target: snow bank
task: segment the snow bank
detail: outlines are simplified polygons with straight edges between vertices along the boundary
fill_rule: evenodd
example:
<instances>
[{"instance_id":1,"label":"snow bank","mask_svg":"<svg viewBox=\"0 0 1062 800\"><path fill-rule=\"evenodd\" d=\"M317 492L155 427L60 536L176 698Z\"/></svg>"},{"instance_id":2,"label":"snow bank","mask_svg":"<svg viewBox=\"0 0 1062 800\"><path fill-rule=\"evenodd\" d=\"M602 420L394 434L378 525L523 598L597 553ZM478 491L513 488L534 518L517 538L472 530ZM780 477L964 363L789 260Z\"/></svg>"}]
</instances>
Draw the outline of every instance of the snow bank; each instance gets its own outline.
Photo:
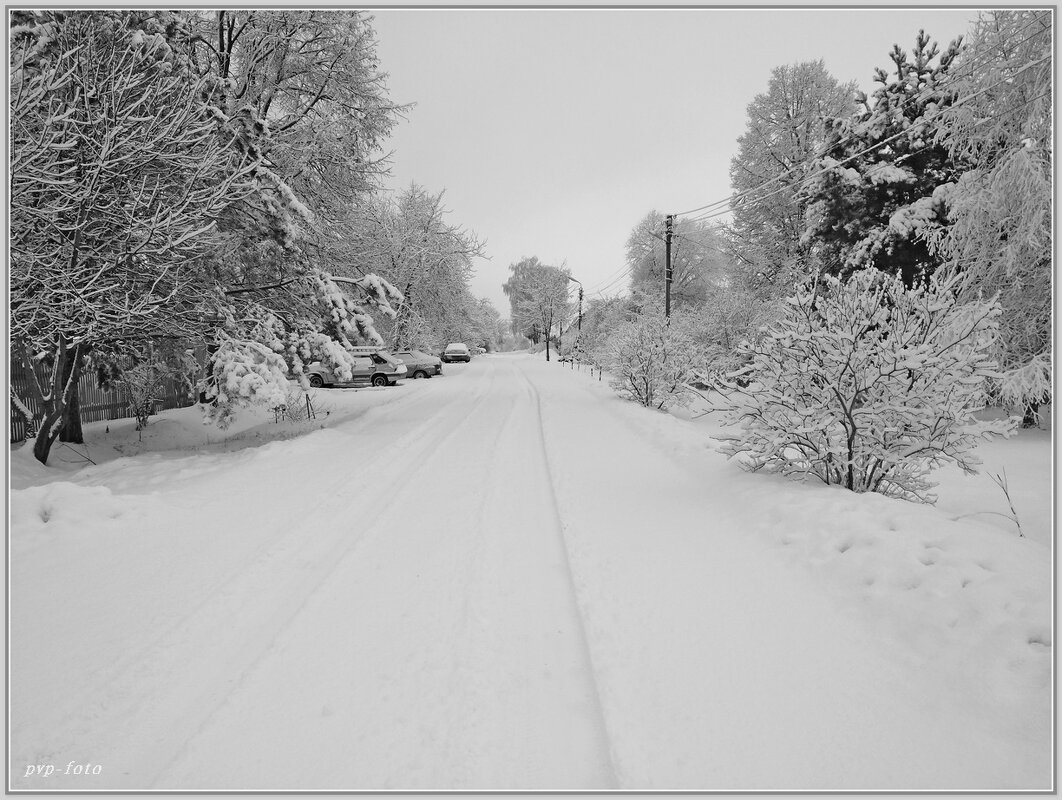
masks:
<instances>
[{"instance_id":1,"label":"snow bank","mask_svg":"<svg viewBox=\"0 0 1062 800\"><path fill-rule=\"evenodd\" d=\"M798 568L809 571L834 605L882 638L905 663L949 676L935 691L974 718L990 719L995 727L1021 742L1043 741L1050 737L1052 674L1052 496L1050 435L1045 431L1023 431L1011 439L986 442L979 451L988 472L1006 471L1025 536L1021 537L1012 521L999 515L1009 510L1003 492L984 474L966 477L956 468L945 468L930 476L938 481L938 507L919 505L874 494L858 494L814 482L798 483L773 475L747 473L715 451L720 422L703 401L669 414L652 412L610 396L607 387L583 372L580 376L627 425L698 477L720 513L727 508L746 521L743 534L756 535Z\"/></svg>"},{"instance_id":2,"label":"snow bank","mask_svg":"<svg viewBox=\"0 0 1062 800\"><path fill-rule=\"evenodd\" d=\"M137 432L135 419L121 419L83 424L85 444L66 445L56 442L45 468L32 455L32 440L11 446L9 465L9 486L18 489L68 478L85 470L85 477L93 475L93 468L119 459L149 455L164 460L189 457L198 454L230 452L305 435L314 431L330 428L370 412L377 407L405 398L407 387L400 383L393 387L370 387L313 391L309 393L315 417L296 421L280 418L269 408L253 406L242 410L234 422L222 430L204 415L201 405L163 411L150 417L147 427Z\"/></svg>"},{"instance_id":3,"label":"snow bank","mask_svg":"<svg viewBox=\"0 0 1062 800\"><path fill-rule=\"evenodd\" d=\"M40 533L75 535L90 533L109 521L120 517L129 510L129 504L114 496L110 490L103 486L87 487L67 482L56 482L12 492L10 521L13 533L17 534L16 542Z\"/></svg>"},{"instance_id":4,"label":"snow bank","mask_svg":"<svg viewBox=\"0 0 1062 800\"><path fill-rule=\"evenodd\" d=\"M696 406L678 415L653 412L620 399L587 373L541 363L541 381L554 385L547 396L565 399L546 420L549 439L579 443L556 462L567 469L557 488L588 613L590 636L622 785L664 789L999 789L1049 786L1051 765L1051 551L1046 545L976 519L957 519L952 511L765 474L746 473L716 450L719 421ZM581 419L563 384L579 384L596 398L596 416ZM679 758L690 741L710 742L698 764ZM620 429L634 433L659 456L643 455L625 440ZM601 489L573 491L584 472L598 475ZM1037 504L1050 507L1050 491Z\"/></svg>"}]
</instances>

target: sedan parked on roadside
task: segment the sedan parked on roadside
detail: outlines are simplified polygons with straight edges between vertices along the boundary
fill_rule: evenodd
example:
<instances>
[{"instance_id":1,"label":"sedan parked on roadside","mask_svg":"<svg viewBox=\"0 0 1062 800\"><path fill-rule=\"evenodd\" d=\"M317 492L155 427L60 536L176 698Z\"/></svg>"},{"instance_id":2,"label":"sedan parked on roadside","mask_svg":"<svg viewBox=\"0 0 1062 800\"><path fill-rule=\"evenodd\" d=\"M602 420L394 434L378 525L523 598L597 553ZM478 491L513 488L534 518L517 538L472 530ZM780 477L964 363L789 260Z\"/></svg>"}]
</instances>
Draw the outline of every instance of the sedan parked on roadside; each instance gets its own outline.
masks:
<instances>
[{"instance_id":1,"label":"sedan parked on roadside","mask_svg":"<svg viewBox=\"0 0 1062 800\"><path fill-rule=\"evenodd\" d=\"M451 343L446 347L441 356L441 360L446 363L458 361L470 362L471 358L471 354L467 345L463 343Z\"/></svg>"},{"instance_id":2,"label":"sedan parked on roadside","mask_svg":"<svg viewBox=\"0 0 1062 800\"><path fill-rule=\"evenodd\" d=\"M338 376L320 362L313 362L306 369L311 387L336 387L343 388L369 385L378 387L396 384L399 379L406 377L407 368L404 362L385 350L372 350L358 354L353 357L352 379L348 381Z\"/></svg>"},{"instance_id":3,"label":"sedan parked on roadside","mask_svg":"<svg viewBox=\"0 0 1062 800\"><path fill-rule=\"evenodd\" d=\"M407 370L406 377L417 379L429 377L442 374L442 362L440 358L417 350L410 349L394 351L394 355L405 363Z\"/></svg>"}]
</instances>

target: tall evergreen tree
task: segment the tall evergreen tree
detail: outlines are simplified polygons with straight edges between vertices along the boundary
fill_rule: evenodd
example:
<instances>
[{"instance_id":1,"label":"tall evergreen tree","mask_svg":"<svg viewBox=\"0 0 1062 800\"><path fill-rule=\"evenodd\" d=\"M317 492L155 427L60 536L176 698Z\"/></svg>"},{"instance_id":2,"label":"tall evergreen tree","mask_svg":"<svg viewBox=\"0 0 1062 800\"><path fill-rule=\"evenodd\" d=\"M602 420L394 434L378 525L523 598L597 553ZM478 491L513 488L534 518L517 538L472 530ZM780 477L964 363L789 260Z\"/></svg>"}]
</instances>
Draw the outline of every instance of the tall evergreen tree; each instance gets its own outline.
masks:
<instances>
[{"instance_id":1,"label":"tall evergreen tree","mask_svg":"<svg viewBox=\"0 0 1062 800\"><path fill-rule=\"evenodd\" d=\"M933 194L939 187L957 179L967 165L934 139L940 112L954 101L954 90L947 85L947 74L959 53L961 40L953 41L942 53L922 30L909 57L897 44L891 53L892 73L879 68L874 79L879 85L870 100L860 95L861 110L849 117L832 120L828 126L826 155L812 163L812 176L802 192L809 209L803 243L808 246L817 267L826 273L845 276L868 266L900 276L910 287L932 275L942 261L909 222L909 212L893 216L921 201L917 207L923 218L946 219L943 199Z\"/></svg>"}]
</instances>

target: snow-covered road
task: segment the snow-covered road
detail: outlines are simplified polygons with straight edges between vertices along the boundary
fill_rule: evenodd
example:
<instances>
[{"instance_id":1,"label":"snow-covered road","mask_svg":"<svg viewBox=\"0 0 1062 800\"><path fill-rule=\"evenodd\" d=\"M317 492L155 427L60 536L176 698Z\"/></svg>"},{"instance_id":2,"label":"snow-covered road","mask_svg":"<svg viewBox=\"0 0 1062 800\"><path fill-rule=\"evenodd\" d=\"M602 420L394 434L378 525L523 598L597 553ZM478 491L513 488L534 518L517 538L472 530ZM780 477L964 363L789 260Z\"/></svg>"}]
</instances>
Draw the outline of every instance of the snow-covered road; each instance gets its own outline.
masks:
<instances>
[{"instance_id":1,"label":"snow-covered road","mask_svg":"<svg viewBox=\"0 0 1062 800\"><path fill-rule=\"evenodd\" d=\"M12 786L41 789L702 789L1043 788L1051 778L1041 730L1014 730L1021 720L982 714L951 669L899 653L861 614L849 613L800 569L747 529L758 512L734 486L758 476L716 479L733 465L676 458L624 416L633 409L603 402L599 385L559 365L516 354L448 366L444 378L401 386L350 419L302 437L242 450L127 459L95 467L77 482L52 486L106 518L90 540L60 533L15 507L12 548ZM99 776L64 774L69 761L102 765ZM27 768L48 763L56 769L45 778Z\"/></svg>"}]
</instances>

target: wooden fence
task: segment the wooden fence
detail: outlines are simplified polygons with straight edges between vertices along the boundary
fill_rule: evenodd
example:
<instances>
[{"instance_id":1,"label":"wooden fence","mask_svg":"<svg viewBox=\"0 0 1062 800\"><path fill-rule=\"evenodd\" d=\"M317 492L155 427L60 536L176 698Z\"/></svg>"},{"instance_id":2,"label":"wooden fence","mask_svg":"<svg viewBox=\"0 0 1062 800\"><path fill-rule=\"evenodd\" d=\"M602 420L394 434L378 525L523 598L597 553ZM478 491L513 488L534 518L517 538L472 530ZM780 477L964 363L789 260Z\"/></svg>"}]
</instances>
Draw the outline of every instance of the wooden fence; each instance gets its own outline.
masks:
<instances>
[{"instance_id":1,"label":"wooden fence","mask_svg":"<svg viewBox=\"0 0 1062 800\"><path fill-rule=\"evenodd\" d=\"M119 389L100 389L94 374L87 374L82 376L78 386L82 422L92 422L134 417L127 394ZM36 428L43 418L43 409L31 396L29 389L30 377L21 363L11 363L10 390L24 402L34 416L33 425L28 424L23 414L11 402L10 417L10 439L12 443L24 441L28 436L35 434ZM153 413L166 409L186 407L195 403L197 399L185 386L172 379L165 379ZM50 371L39 365L36 369L41 384L46 386Z\"/></svg>"}]
</instances>

